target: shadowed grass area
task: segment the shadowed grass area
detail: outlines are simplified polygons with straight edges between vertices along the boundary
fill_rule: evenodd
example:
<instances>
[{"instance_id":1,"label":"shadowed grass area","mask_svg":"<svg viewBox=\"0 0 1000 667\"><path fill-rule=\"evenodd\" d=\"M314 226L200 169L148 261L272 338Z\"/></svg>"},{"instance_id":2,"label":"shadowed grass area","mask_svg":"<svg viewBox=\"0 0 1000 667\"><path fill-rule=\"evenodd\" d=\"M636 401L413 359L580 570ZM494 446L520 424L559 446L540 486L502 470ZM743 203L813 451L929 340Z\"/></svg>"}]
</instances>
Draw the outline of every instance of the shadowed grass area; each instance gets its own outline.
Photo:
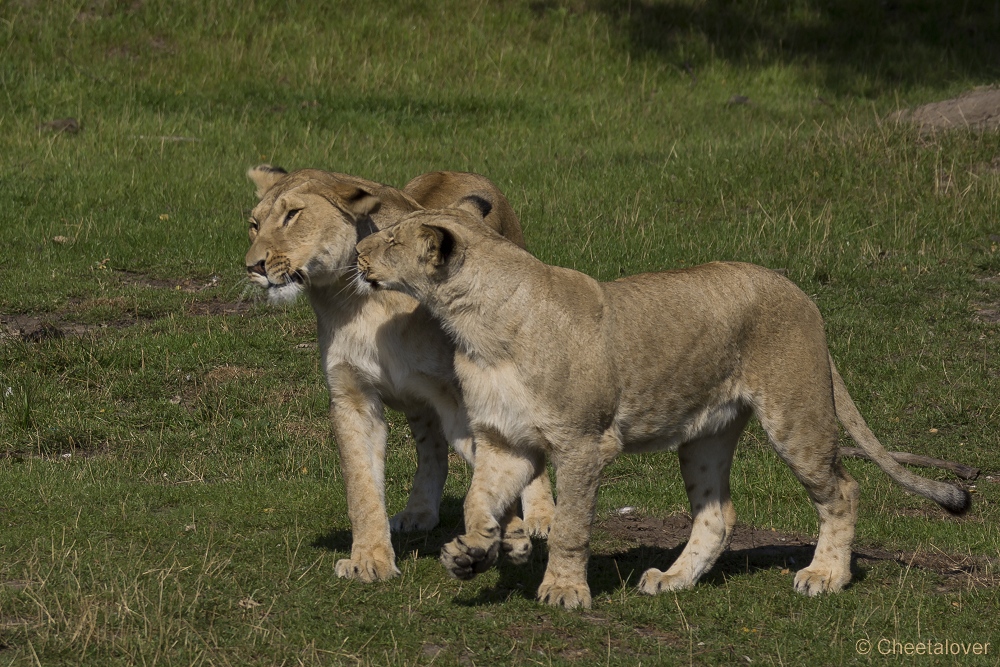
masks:
<instances>
[{"instance_id":1,"label":"shadowed grass area","mask_svg":"<svg viewBox=\"0 0 1000 667\"><path fill-rule=\"evenodd\" d=\"M963 79L996 77L1000 48L992 37L1000 25L1000 6L996 2L954 3L935 0L878 3L801 0L794 2L738 2L718 1L690 2L605 0L583 5L612 17L624 47L639 57L652 55L688 72L696 82L698 68L718 59L753 71L795 65L802 83L821 87L825 94L844 94L875 99L907 93L906 88L946 88ZM534 7L559 9L561 4L539 2Z\"/></svg>"},{"instance_id":2,"label":"shadowed grass area","mask_svg":"<svg viewBox=\"0 0 1000 667\"><path fill-rule=\"evenodd\" d=\"M995 133L925 133L888 119L891 112L997 81L997 2L526 2L344 2L322 7L300 2L0 2L0 251L8 260L0 290L0 664L867 664L884 656L858 654L857 640L994 642L990 655L967 659L995 665L1000 448L996 311L1000 308L1000 144ZM720 259L751 261L782 270L816 300L826 319L830 348L863 414L887 447L980 466L971 515L957 521L893 486L870 462L846 463L863 488L854 584L839 595L806 600L792 591L792 575L807 559L817 522L804 492L754 426L742 441L732 476L738 516L763 544L738 546L693 590L647 599L632 590L645 567L666 567L683 544L684 492L673 454L624 458L608 469L601 495L591 570L595 609L569 614L533 602L545 566L543 543L523 569L504 565L467 584L447 579L436 553L461 527L461 502L471 471L454 458L439 528L395 538L402 578L367 586L336 579L332 565L350 549L350 530L308 305L269 309L245 281L246 217L255 200L244 171L258 162L331 169L398 185L432 169L472 170L493 178L521 216L529 248L546 262L574 267L602 279ZM402 508L417 461L403 418L393 413L386 491L390 513ZM927 664L954 664L954 657L924 656Z\"/></svg>"}]
</instances>

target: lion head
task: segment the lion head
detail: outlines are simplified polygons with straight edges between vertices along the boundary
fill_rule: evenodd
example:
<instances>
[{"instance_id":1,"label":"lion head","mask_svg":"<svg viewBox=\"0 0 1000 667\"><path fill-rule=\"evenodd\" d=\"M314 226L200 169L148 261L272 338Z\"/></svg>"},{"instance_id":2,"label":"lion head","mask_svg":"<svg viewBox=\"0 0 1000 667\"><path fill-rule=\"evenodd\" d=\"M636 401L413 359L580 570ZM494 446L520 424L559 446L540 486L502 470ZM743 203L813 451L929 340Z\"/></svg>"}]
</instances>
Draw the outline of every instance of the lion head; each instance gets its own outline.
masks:
<instances>
[{"instance_id":1,"label":"lion head","mask_svg":"<svg viewBox=\"0 0 1000 667\"><path fill-rule=\"evenodd\" d=\"M257 187L259 202L251 213L249 235L252 244L246 256L247 274L252 282L266 289L271 302L293 301L305 287L329 285L340 280L353 266L357 241L378 229L371 217L382 207L383 202L379 195L380 186L352 176L308 169L289 173L279 168L263 165L250 169L248 175Z\"/></svg>"},{"instance_id":2,"label":"lion head","mask_svg":"<svg viewBox=\"0 0 1000 667\"><path fill-rule=\"evenodd\" d=\"M252 282L266 289L270 300L280 302L293 300L305 287L331 285L353 272L357 243L368 235L392 225L411 213L428 208L463 208L474 213L484 224L523 248L524 242L519 221L508 201L492 182L479 174L447 171L428 172L413 179L402 190L345 174L308 169L291 172L267 164L249 169L248 175L255 184L260 201L251 214L250 231L251 247L246 257L247 273Z\"/></svg>"}]
</instances>

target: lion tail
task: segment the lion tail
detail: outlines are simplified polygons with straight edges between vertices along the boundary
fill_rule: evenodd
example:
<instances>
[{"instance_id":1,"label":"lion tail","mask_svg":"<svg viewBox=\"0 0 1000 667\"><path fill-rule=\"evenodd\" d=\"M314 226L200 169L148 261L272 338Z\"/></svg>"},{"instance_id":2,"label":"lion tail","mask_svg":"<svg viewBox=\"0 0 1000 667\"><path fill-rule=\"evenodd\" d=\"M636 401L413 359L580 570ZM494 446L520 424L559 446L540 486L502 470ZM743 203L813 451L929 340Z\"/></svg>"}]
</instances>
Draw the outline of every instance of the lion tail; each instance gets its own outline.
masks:
<instances>
[{"instance_id":1,"label":"lion tail","mask_svg":"<svg viewBox=\"0 0 1000 667\"><path fill-rule=\"evenodd\" d=\"M832 359L830 357L836 415L851 437L879 467L897 483L909 491L935 501L947 511L955 515L962 515L971 507L971 495L965 490L953 484L928 479L912 472L892 458L867 425L848 392L847 388Z\"/></svg>"}]
</instances>

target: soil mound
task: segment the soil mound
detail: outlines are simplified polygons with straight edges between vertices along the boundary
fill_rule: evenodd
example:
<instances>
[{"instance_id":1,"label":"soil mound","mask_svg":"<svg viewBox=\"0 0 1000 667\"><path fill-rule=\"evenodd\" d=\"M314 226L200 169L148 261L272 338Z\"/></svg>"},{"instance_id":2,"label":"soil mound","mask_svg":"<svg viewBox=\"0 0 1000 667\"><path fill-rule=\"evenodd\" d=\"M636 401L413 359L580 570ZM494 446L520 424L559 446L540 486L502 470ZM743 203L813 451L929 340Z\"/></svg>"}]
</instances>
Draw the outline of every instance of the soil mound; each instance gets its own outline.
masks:
<instances>
[{"instance_id":1,"label":"soil mound","mask_svg":"<svg viewBox=\"0 0 1000 667\"><path fill-rule=\"evenodd\" d=\"M890 116L889 120L912 123L925 132L942 131L960 128L965 128L984 131L995 131L1000 129L1000 88L989 86L977 88L962 94L957 98L928 104L912 109L897 111Z\"/></svg>"}]
</instances>

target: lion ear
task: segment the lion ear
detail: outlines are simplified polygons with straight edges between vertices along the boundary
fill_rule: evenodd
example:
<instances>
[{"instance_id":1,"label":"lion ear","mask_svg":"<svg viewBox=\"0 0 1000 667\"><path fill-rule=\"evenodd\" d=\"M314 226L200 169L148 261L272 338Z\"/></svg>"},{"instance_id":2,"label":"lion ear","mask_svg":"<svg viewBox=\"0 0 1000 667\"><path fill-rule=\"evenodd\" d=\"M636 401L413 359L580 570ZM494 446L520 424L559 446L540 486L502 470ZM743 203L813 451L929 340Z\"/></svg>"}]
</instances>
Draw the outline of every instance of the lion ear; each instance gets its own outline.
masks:
<instances>
[{"instance_id":1,"label":"lion ear","mask_svg":"<svg viewBox=\"0 0 1000 667\"><path fill-rule=\"evenodd\" d=\"M426 224L421 226L420 234L424 244L424 250L423 255L427 262L436 268L440 268L449 265L453 271L461 265L461 255L458 251L459 244L454 232L446 227Z\"/></svg>"},{"instance_id":2,"label":"lion ear","mask_svg":"<svg viewBox=\"0 0 1000 667\"><path fill-rule=\"evenodd\" d=\"M352 184L337 182L330 187L338 200L338 204L359 218L369 216L377 212L381 206L381 199L374 193Z\"/></svg>"},{"instance_id":3,"label":"lion ear","mask_svg":"<svg viewBox=\"0 0 1000 667\"><path fill-rule=\"evenodd\" d=\"M259 199L263 198L264 194L282 178L289 173L282 168L266 164L260 164L248 170L247 175L256 186L256 194Z\"/></svg>"},{"instance_id":4,"label":"lion ear","mask_svg":"<svg viewBox=\"0 0 1000 667\"><path fill-rule=\"evenodd\" d=\"M483 197L477 194L471 194L462 198L455 203L452 207L471 213L478 220L482 221L489 215L493 208L493 204Z\"/></svg>"}]
</instances>

